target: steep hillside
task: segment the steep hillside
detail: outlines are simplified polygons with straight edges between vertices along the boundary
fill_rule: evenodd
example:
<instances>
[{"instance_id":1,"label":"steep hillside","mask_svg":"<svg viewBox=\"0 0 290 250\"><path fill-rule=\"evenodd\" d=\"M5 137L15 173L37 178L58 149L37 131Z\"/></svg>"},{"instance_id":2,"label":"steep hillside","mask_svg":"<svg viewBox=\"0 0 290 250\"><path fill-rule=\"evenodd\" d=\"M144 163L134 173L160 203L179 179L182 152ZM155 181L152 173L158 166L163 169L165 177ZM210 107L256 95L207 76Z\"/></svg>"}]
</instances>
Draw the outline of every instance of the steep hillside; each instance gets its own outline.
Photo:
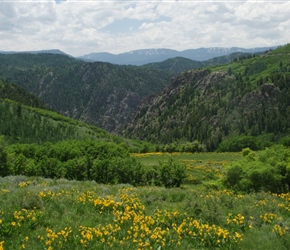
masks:
<instances>
[{"instance_id":1,"label":"steep hillside","mask_svg":"<svg viewBox=\"0 0 290 250\"><path fill-rule=\"evenodd\" d=\"M178 140L192 141L196 139L205 144L208 150L214 150L223 139L237 135L251 135L256 136L267 133L272 133L276 135L289 133L290 125L290 62L289 58L290 52L290 44L263 55L237 59L231 64L204 69L187 71L174 78L169 85L160 94L143 101L130 124L121 131L124 135L162 143L168 143Z\"/></svg>"},{"instance_id":2,"label":"steep hillside","mask_svg":"<svg viewBox=\"0 0 290 250\"><path fill-rule=\"evenodd\" d=\"M14 83L22 87L36 95L50 108L66 116L92 124L110 131L114 131L119 125L125 123L136 109L141 99L142 98L160 91L166 84L171 76L168 72L143 67L131 66L120 66L107 63L87 63L64 55L48 54L30 54L23 53L19 54L0 54L0 79L6 79L9 83Z\"/></svg>"},{"instance_id":3,"label":"steep hillside","mask_svg":"<svg viewBox=\"0 0 290 250\"><path fill-rule=\"evenodd\" d=\"M23 105L31 106L32 107L46 109L46 107L44 103L37 98L37 97L26 90L14 84L10 84L5 81L0 81L0 98L3 99L9 99L17 102Z\"/></svg>"}]
</instances>

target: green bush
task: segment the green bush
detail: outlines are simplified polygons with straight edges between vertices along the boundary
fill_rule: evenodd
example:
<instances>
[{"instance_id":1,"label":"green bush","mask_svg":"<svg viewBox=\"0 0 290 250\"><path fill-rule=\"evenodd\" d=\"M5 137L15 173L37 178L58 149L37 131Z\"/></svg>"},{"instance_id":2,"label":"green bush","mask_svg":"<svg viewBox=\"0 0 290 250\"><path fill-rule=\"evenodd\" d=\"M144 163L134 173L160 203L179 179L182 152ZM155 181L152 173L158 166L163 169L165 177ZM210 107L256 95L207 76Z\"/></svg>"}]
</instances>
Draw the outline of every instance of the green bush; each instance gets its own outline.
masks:
<instances>
[{"instance_id":1,"label":"green bush","mask_svg":"<svg viewBox=\"0 0 290 250\"><path fill-rule=\"evenodd\" d=\"M85 140L81 141L72 140L59 142L55 144L51 143L46 143L42 145L30 144L18 144L10 145L8 149L9 152L7 160L8 169L6 174L14 175L37 176L48 178L65 178L69 180L76 180L80 181L87 180L92 180L98 183L109 184L127 183L135 186L140 185L163 185L167 187L179 187L185 177L185 167L171 159L168 163L161 163L160 166L150 167L146 167L129 155L128 148L111 142Z\"/></svg>"},{"instance_id":2,"label":"green bush","mask_svg":"<svg viewBox=\"0 0 290 250\"><path fill-rule=\"evenodd\" d=\"M240 161L231 163L227 166L226 171L224 182L227 186L233 187L234 189L248 192L251 191L268 191L276 193L288 192L290 187L290 169L289 165L290 157L290 149L284 147L280 145L277 145L262 151L258 152L249 152L249 150L244 150L245 156Z\"/></svg>"},{"instance_id":3,"label":"green bush","mask_svg":"<svg viewBox=\"0 0 290 250\"><path fill-rule=\"evenodd\" d=\"M286 147L290 147L290 137L286 137L284 138L279 142Z\"/></svg>"},{"instance_id":4,"label":"green bush","mask_svg":"<svg viewBox=\"0 0 290 250\"><path fill-rule=\"evenodd\" d=\"M175 187L180 187L181 184L186 177L186 169L185 165L178 163L171 158L166 162L160 163L160 178L161 182L166 188Z\"/></svg>"},{"instance_id":5,"label":"green bush","mask_svg":"<svg viewBox=\"0 0 290 250\"><path fill-rule=\"evenodd\" d=\"M234 187L239 183L242 178L243 174L243 170L241 164L237 162L234 162L227 171L226 176L226 181L227 185Z\"/></svg>"},{"instance_id":6,"label":"green bush","mask_svg":"<svg viewBox=\"0 0 290 250\"><path fill-rule=\"evenodd\" d=\"M115 175L122 172L116 168L121 168L123 164L131 168L134 163L130 160L130 156L126 148L111 142L85 140L81 141L69 140L71 141L62 141L55 144L49 143L44 143L43 145L29 144L15 144L8 147L9 155L8 159L6 153L1 153L2 158L9 164L8 174L15 175L38 176L49 178L63 178L79 180L97 180L103 183L112 183L112 178L116 179ZM102 169L98 171L94 171L97 167ZM4 171L1 171L1 175L3 175ZM120 180L124 180L124 178L119 178Z\"/></svg>"},{"instance_id":7,"label":"green bush","mask_svg":"<svg viewBox=\"0 0 290 250\"><path fill-rule=\"evenodd\" d=\"M220 143L217 149L217 152L239 152L243 150L244 148L248 148L252 150L257 150L261 149L259 145L258 141L255 137L251 136L236 136L238 137L233 137Z\"/></svg>"},{"instance_id":8,"label":"green bush","mask_svg":"<svg viewBox=\"0 0 290 250\"><path fill-rule=\"evenodd\" d=\"M246 156L250 154L252 152L254 152L248 147L243 149L242 150L242 156Z\"/></svg>"}]
</instances>

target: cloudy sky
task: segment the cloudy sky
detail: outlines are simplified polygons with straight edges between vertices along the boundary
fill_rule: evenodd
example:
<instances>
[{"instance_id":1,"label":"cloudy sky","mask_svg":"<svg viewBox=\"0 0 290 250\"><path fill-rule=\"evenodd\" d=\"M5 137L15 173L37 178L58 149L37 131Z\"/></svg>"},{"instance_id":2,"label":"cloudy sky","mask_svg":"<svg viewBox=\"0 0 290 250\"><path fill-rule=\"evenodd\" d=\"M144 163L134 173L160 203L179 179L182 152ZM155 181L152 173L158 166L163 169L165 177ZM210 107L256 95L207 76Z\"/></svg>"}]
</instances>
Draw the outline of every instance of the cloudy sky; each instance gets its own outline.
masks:
<instances>
[{"instance_id":1,"label":"cloudy sky","mask_svg":"<svg viewBox=\"0 0 290 250\"><path fill-rule=\"evenodd\" d=\"M59 49L73 56L78 56L94 52L108 52L116 54L133 50L151 48L166 48L178 50L192 49L203 47L242 47L246 48L282 45L290 42L290 1L269 0L245 1L241 0L217 1L171 0L157 0L153 1L141 0L50 0L0 0L0 51L20 51L50 49Z\"/></svg>"}]
</instances>

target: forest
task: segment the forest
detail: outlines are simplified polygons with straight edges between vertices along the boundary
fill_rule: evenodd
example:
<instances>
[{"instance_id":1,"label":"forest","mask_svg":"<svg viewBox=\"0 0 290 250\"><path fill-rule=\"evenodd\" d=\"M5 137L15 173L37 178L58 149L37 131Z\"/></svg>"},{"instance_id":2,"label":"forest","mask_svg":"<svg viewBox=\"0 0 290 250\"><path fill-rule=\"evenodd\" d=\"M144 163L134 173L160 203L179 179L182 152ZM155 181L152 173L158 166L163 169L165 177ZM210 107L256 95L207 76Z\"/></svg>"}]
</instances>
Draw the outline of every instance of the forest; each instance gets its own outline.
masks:
<instances>
[{"instance_id":1,"label":"forest","mask_svg":"<svg viewBox=\"0 0 290 250\"><path fill-rule=\"evenodd\" d=\"M215 151L222 142L238 136L253 136L260 142L265 141L265 145L261 149L270 144L278 142L285 136L289 135L290 120L288 119L290 110L289 92L290 76L290 65L288 53L290 49L289 45L259 56L241 57L228 64L184 72L171 80L170 84L157 95L151 97L142 103L129 123L120 133L127 137L148 140L154 143L161 143L166 144L178 141L191 141L196 140L205 146L207 151Z\"/></svg>"}]
</instances>

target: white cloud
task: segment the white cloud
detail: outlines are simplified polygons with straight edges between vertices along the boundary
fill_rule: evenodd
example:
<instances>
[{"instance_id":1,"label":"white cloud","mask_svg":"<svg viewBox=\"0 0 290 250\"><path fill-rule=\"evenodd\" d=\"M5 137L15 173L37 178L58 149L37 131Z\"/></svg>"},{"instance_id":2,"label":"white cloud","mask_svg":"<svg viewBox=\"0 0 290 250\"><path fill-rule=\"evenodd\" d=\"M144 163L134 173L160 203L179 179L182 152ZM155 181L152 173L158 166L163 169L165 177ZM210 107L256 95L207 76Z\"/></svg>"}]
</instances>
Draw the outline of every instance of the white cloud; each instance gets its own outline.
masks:
<instances>
[{"instance_id":1,"label":"white cloud","mask_svg":"<svg viewBox=\"0 0 290 250\"><path fill-rule=\"evenodd\" d=\"M290 33L289 29L290 25L289 14L290 5L289 1L282 2L278 1L213 1L209 2L189 1L100 1L41 1L2 1L0 3L0 50L15 50L19 51L58 48L69 54L76 56L92 52L104 51L114 53L119 53L132 50L146 48L168 48L182 50L193 48L216 46L225 47L239 46L244 47L258 47L284 44L289 42Z\"/></svg>"}]
</instances>

